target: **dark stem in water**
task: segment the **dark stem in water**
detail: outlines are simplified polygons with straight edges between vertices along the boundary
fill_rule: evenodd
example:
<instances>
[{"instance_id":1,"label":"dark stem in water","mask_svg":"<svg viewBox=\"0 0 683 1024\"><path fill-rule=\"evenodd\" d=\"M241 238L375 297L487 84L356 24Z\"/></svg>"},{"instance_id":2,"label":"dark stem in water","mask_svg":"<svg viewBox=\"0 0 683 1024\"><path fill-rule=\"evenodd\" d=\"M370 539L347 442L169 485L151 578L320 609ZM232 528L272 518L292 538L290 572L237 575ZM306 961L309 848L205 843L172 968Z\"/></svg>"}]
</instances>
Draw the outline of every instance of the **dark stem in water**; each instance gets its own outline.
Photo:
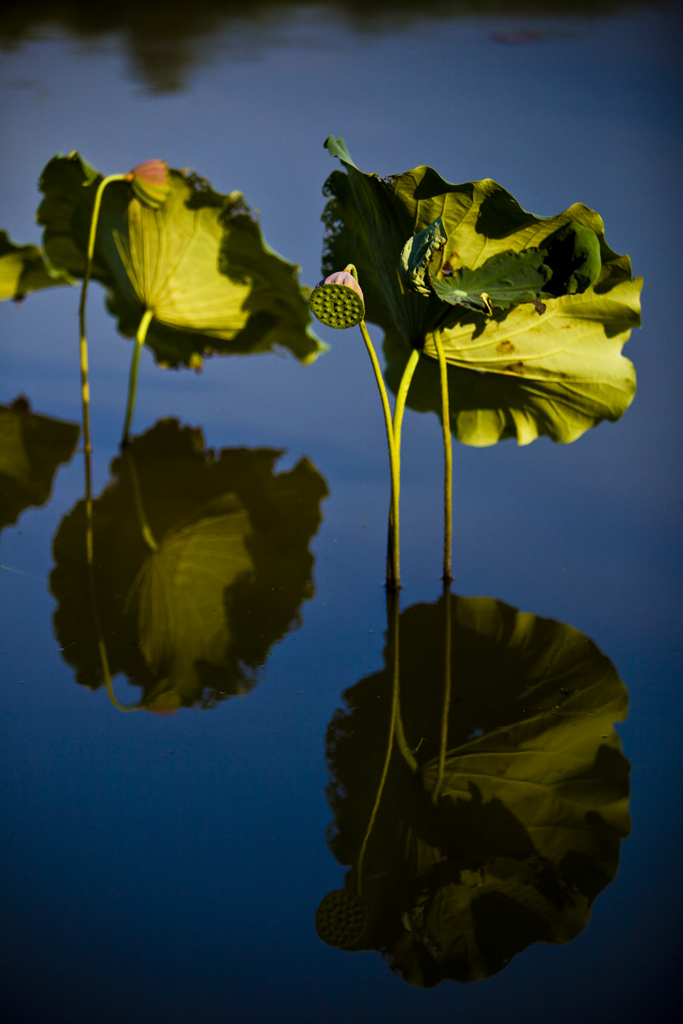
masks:
<instances>
[{"instance_id":1,"label":"dark stem in water","mask_svg":"<svg viewBox=\"0 0 683 1024\"><path fill-rule=\"evenodd\" d=\"M444 692L442 710L438 768L436 781L432 795L433 804L437 803L444 777L448 736L448 722L450 709L452 681L451 673L452 667L452 623L450 581L445 579L443 590L444 612Z\"/></svg>"}]
</instances>

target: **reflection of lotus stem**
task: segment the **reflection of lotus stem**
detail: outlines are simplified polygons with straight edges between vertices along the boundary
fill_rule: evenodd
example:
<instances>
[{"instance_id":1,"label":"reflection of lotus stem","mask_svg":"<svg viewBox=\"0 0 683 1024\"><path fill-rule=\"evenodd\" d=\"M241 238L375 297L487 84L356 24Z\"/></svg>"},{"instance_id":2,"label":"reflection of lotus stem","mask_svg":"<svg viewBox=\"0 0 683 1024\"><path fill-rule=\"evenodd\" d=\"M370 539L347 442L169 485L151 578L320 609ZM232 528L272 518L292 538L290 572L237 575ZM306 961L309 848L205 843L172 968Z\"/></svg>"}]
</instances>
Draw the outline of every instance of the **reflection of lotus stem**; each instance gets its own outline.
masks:
<instances>
[{"instance_id":1,"label":"reflection of lotus stem","mask_svg":"<svg viewBox=\"0 0 683 1024\"><path fill-rule=\"evenodd\" d=\"M444 696L443 700L439 757L437 778L432 795L432 803L437 804L444 776L448 734L448 724L451 696L452 628L450 580L444 580L444 592L443 596L445 617L444 638Z\"/></svg>"},{"instance_id":2,"label":"reflection of lotus stem","mask_svg":"<svg viewBox=\"0 0 683 1024\"><path fill-rule=\"evenodd\" d=\"M393 678L391 711L386 754L381 777L375 800L358 857L357 866L358 888L358 896L362 891L362 866L369 838L375 822L387 776L393 748L393 744L397 718L399 694L399 596L396 590L387 589L388 645L392 655L392 674Z\"/></svg>"},{"instance_id":3,"label":"reflection of lotus stem","mask_svg":"<svg viewBox=\"0 0 683 1024\"><path fill-rule=\"evenodd\" d=\"M130 469L130 473L133 492L134 503L139 524L143 538L145 542L151 551L156 551L158 548L158 544L148 524L144 510L136 468L130 450L127 455L127 461Z\"/></svg>"},{"instance_id":4,"label":"reflection of lotus stem","mask_svg":"<svg viewBox=\"0 0 683 1024\"><path fill-rule=\"evenodd\" d=\"M395 737L398 749L413 773L417 773L419 766L412 749L408 745L403 726L399 705L397 709L395 728Z\"/></svg>"},{"instance_id":5,"label":"reflection of lotus stem","mask_svg":"<svg viewBox=\"0 0 683 1024\"><path fill-rule=\"evenodd\" d=\"M153 316L153 310L146 309L140 322L138 329L131 363L127 404L122 439L122 446L128 443L135 403L140 353L145 341L148 328Z\"/></svg>"},{"instance_id":6,"label":"reflection of lotus stem","mask_svg":"<svg viewBox=\"0 0 683 1024\"><path fill-rule=\"evenodd\" d=\"M94 569L93 522L93 508L90 473L86 473L86 490L85 503L86 525L86 555L88 578L88 584L99 655L103 674L108 695L111 702L116 708L122 711L133 711L138 709L137 705L128 706L120 704L114 695L112 680L97 601ZM89 462L89 452L87 457Z\"/></svg>"},{"instance_id":7,"label":"reflection of lotus stem","mask_svg":"<svg viewBox=\"0 0 683 1024\"><path fill-rule=\"evenodd\" d=\"M445 469L444 474L444 542L443 565L443 580L449 582L453 579L451 567L452 555L452 445L450 421L447 367L443 344L438 331L434 331L434 337L439 363L442 409L442 419Z\"/></svg>"},{"instance_id":8,"label":"reflection of lotus stem","mask_svg":"<svg viewBox=\"0 0 683 1024\"><path fill-rule=\"evenodd\" d=\"M397 590L400 584L399 521L400 470L400 459L396 447L390 407L378 360L364 321L360 320L360 327L367 350L371 360L382 402L388 444L391 474L390 549L387 564L386 584L388 589Z\"/></svg>"}]
</instances>

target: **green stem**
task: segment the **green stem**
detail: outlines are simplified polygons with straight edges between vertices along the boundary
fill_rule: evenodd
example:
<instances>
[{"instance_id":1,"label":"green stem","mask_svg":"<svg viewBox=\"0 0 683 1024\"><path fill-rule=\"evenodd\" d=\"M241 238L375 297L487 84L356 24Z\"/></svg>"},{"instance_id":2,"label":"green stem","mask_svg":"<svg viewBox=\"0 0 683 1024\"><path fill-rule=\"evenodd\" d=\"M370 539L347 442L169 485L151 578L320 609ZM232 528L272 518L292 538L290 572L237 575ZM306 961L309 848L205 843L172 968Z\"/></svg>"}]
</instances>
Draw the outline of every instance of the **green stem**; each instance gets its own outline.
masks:
<instances>
[{"instance_id":1,"label":"green stem","mask_svg":"<svg viewBox=\"0 0 683 1024\"><path fill-rule=\"evenodd\" d=\"M437 778L432 796L433 805L437 803L444 778L448 735L448 723L451 699L452 680L451 676L452 662L452 627L450 581L444 580L444 612L445 618L444 641L444 693L442 711L439 758Z\"/></svg>"},{"instance_id":2,"label":"green stem","mask_svg":"<svg viewBox=\"0 0 683 1024\"><path fill-rule=\"evenodd\" d=\"M358 895L362 894L362 866L369 838L373 829L387 777L392 753L398 712L399 694L399 597L397 590L387 589L387 607L389 650L391 651L392 675L392 699L386 756L378 789L357 861Z\"/></svg>"},{"instance_id":3,"label":"green stem","mask_svg":"<svg viewBox=\"0 0 683 1024\"><path fill-rule=\"evenodd\" d=\"M393 427L395 459L398 468L396 476L396 487L392 506L389 526L388 549L388 561L392 548L393 543L399 551L400 537L399 509L400 505L400 471L401 449L401 436L403 416L409 388L419 359L419 352L413 349L404 370L398 390L393 417Z\"/></svg>"},{"instance_id":4,"label":"green stem","mask_svg":"<svg viewBox=\"0 0 683 1024\"><path fill-rule=\"evenodd\" d=\"M452 582L452 443L450 421L449 400L447 366L443 344L438 332L434 332L434 337L438 358L440 375L444 456L444 530L443 581Z\"/></svg>"},{"instance_id":5,"label":"green stem","mask_svg":"<svg viewBox=\"0 0 683 1024\"><path fill-rule=\"evenodd\" d=\"M389 590L397 590L400 586L399 523L400 461L397 455L391 411L385 386L377 357L364 321L361 321L359 326L369 355L371 360L381 398L384 415L389 453L391 476L391 497L390 530L392 538L390 558L388 559L386 585Z\"/></svg>"},{"instance_id":6,"label":"green stem","mask_svg":"<svg viewBox=\"0 0 683 1024\"><path fill-rule=\"evenodd\" d=\"M90 564L93 558L92 513L92 448L90 414L90 400L88 370L88 354L86 330L86 304L88 287L91 275L98 220L104 188L113 180L125 180L126 175L114 175L103 179L98 187L92 213L84 276L82 286L79 307L80 363L81 390L86 506L86 553Z\"/></svg>"},{"instance_id":7,"label":"green stem","mask_svg":"<svg viewBox=\"0 0 683 1024\"><path fill-rule=\"evenodd\" d=\"M130 431L135 403L140 355L153 314L152 309L146 309L139 324L131 363L127 404L121 446L127 445L130 438Z\"/></svg>"},{"instance_id":8,"label":"green stem","mask_svg":"<svg viewBox=\"0 0 683 1024\"><path fill-rule=\"evenodd\" d=\"M393 419L394 442L398 458L400 458L402 422L408 393L413 376L419 360L420 353L417 349L413 349L404 370L398 390Z\"/></svg>"}]
</instances>

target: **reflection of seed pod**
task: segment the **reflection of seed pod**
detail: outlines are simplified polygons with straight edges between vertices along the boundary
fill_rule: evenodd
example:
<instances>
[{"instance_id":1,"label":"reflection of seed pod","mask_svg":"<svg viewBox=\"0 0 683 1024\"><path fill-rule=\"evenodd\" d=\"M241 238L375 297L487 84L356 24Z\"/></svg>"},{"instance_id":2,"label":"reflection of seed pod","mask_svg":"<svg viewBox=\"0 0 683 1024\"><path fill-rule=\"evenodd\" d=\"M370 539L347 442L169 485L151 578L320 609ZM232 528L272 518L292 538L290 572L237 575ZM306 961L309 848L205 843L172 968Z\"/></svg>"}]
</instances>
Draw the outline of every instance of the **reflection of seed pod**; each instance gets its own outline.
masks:
<instances>
[{"instance_id":1,"label":"reflection of seed pod","mask_svg":"<svg viewBox=\"0 0 683 1024\"><path fill-rule=\"evenodd\" d=\"M332 891L325 896L318 907L315 918L315 926L319 938L329 945L343 948L355 945L361 938L367 925L367 912L360 898L344 889Z\"/></svg>"},{"instance_id":2,"label":"reflection of seed pod","mask_svg":"<svg viewBox=\"0 0 683 1024\"><path fill-rule=\"evenodd\" d=\"M356 326L364 319L365 311L362 291L352 274L345 272L336 272L320 283L313 292L310 299L310 305L313 313L325 325L339 329L344 329Z\"/></svg>"}]
</instances>

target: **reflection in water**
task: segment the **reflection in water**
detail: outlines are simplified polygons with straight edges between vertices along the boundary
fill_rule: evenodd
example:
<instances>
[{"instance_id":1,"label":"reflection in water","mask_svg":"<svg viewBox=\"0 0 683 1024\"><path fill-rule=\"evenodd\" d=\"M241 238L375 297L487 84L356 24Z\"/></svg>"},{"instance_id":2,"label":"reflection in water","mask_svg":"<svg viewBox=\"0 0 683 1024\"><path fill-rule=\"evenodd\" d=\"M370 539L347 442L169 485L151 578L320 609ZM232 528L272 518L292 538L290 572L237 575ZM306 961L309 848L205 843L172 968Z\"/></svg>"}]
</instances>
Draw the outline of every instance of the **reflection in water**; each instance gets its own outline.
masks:
<instances>
[{"instance_id":1,"label":"reflection in water","mask_svg":"<svg viewBox=\"0 0 683 1024\"><path fill-rule=\"evenodd\" d=\"M313 595L311 542L320 522L320 501L328 494L324 480L305 457L289 472L274 474L274 464L282 453L272 449L206 451L201 432L167 418L133 441L112 464L112 481L94 503L94 584L100 622L111 674L122 673L142 689L140 705L153 710L172 710L182 705L208 706L224 697L247 692L253 685L272 645L299 623L299 605ZM54 621L59 642L80 683L94 689L106 682L98 647L98 630L90 599L85 548L85 507L82 501L62 520L54 541L55 564L50 585L58 603Z\"/></svg>"},{"instance_id":2,"label":"reflection in water","mask_svg":"<svg viewBox=\"0 0 683 1024\"><path fill-rule=\"evenodd\" d=\"M343 889L324 897L315 919L320 938L334 946L382 951L392 969L417 986L432 986L447 978L465 982L485 978L503 969L514 955L535 941L568 942L586 926L594 898L615 878L621 841L629 832L627 763L612 724L626 716L627 692L610 661L584 636L567 625L528 614L490 598L465 598L447 595L433 605L415 605L400 615L400 656L398 652L398 611L389 632L384 669L345 691L346 707L336 713L328 729L327 748L331 781L327 794L335 816L328 840L337 860L350 866Z\"/></svg>"},{"instance_id":3,"label":"reflection in water","mask_svg":"<svg viewBox=\"0 0 683 1024\"><path fill-rule=\"evenodd\" d=\"M129 53L134 77L144 81L154 93L183 89L188 71L210 61L220 32L221 57L228 53L241 59L278 41L277 30L307 12L306 24L310 24L310 14L320 12L357 30L384 32L431 19L480 16L549 16L591 17L644 6L643 0L517 0L511 13L509 0L434 0L428 5L418 5L412 0L293 0L195 0L189 18L187 4L181 0L164 0L163 4L133 0L100 0L96 5L88 0L11 0L3 5L0 21L0 44L7 50L50 29L67 32L83 42L97 45L103 36L121 33ZM494 32L495 42L516 44L541 41L546 35L541 31Z\"/></svg>"},{"instance_id":4,"label":"reflection in water","mask_svg":"<svg viewBox=\"0 0 683 1024\"><path fill-rule=\"evenodd\" d=\"M16 522L20 514L29 506L43 506L49 499L55 474L59 464L68 462L74 454L79 434L79 427L75 424L32 413L27 400L20 396L10 405L0 405L0 530Z\"/></svg>"}]
</instances>

